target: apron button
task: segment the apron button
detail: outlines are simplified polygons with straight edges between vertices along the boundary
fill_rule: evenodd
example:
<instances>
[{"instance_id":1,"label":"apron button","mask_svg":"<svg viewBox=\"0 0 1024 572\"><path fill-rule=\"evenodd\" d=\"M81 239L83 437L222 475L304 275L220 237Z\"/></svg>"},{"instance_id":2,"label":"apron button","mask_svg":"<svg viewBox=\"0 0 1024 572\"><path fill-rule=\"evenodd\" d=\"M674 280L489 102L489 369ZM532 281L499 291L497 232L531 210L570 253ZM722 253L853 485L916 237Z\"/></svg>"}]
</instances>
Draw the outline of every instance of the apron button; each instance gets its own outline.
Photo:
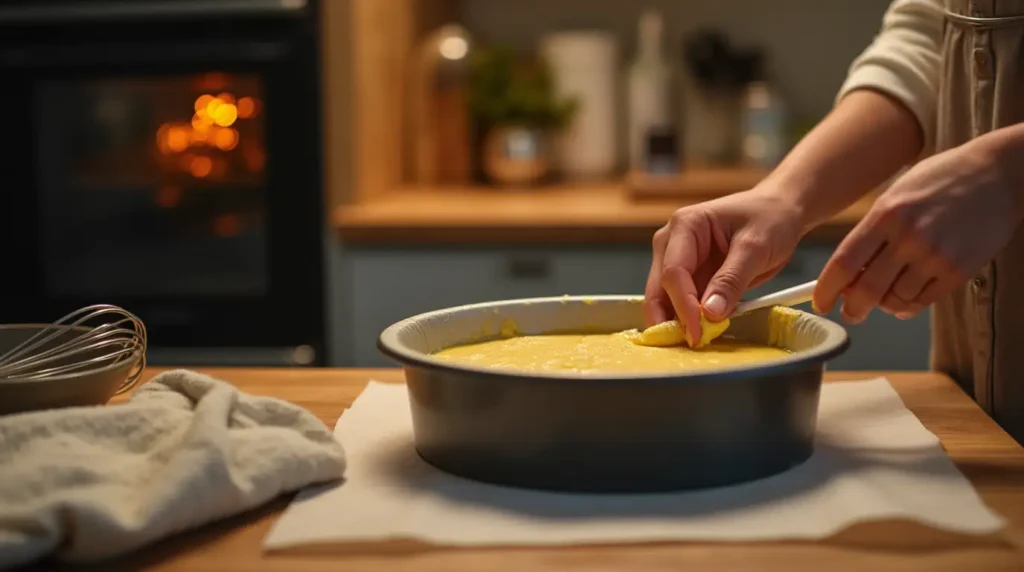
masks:
<instances>
[{"instance_id":1,"label":"apron button","mask_svg":"<svg viewBox=\"0 0 1024 572\"><path fill-rule=\"evenodd\" d=\"M975 293L976 293L983 289L985 285L985 281L983 277L978 276L973 279L972 283L972 287Z\"/></svg>"}]
</instances>

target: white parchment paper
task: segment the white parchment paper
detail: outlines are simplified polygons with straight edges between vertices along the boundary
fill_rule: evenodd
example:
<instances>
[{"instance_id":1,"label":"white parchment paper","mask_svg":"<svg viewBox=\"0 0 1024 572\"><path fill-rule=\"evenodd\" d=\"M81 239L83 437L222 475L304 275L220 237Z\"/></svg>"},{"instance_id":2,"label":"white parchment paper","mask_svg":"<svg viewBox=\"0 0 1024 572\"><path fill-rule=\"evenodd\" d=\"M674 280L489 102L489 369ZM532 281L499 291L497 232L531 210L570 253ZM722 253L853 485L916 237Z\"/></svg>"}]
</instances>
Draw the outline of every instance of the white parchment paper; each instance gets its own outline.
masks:
<instances>
[{"instance_id":1,"label":"white parchment paper","mask_svg":"<svg viewBox=\"0 0 1024 572\"><path fill-rule=\"evenodd\" d=\"M298 495L265 538L265 549L272 550L311 544L409 539L450 546L516 545L527 546L682 540L723 541L826 538L853 524L874 519L908 519L935 528L964 534L989 534L1001 529L1005 520L988 508L940 447L938 438L924 427L908 409L885 378L857 382L827 383L823 388L819 415L816 453L806 463L785 473L751 483L705 491L646 495L567 494L531 491L478 483L444 473L419 458L414 449L410 412L405 385L372 382L338 421L334 434L347 451L348 465L345 483L323 490Z\"/></svg>"}]
</instances>

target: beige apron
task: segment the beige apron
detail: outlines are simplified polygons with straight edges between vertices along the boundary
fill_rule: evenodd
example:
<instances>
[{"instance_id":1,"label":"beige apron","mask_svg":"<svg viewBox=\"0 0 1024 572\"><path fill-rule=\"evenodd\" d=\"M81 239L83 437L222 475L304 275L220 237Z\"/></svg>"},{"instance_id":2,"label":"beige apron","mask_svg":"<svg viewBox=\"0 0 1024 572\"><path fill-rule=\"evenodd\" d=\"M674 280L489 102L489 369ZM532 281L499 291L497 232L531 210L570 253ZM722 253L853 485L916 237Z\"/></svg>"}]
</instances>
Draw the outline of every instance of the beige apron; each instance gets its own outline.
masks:
<instances>
[{"instance_id":1,"label":"beige apron","mask_svg":"<svg viewBox=\"0 0 1024 572\"><path fill-rule=\"evenodd\" d=\"M952 376L985 411L1019 442L1024 443L1024 226L1019 226L1010 243L968 283L934 306L932 313L932 368ZM936 151L952 148L992 130L1024 121L1024 0L946 0L947 11L943 49L943 65L938 106ZM976 228L967 232L984 232L984 228Z\"/></svg>"}]
</instances>

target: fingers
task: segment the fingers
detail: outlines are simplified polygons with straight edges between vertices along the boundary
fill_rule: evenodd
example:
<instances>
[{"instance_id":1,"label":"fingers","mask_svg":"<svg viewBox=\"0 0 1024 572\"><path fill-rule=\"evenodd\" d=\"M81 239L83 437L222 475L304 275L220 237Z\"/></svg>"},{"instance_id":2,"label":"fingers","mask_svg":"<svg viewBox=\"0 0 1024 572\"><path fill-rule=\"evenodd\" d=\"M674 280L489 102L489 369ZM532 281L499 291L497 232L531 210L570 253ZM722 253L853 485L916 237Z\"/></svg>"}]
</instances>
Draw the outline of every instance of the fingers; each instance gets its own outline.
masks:
<instances>
[{"instance_id":1,"label":"fingers","mask_svg":"<svg viewBox=\"0 0 1024 572\"><path fill-rule=\"evenodd\" d=\"M660 269L656 274L652 269L645 292L645 298L643 304L643 312L646 326L649 327L670 320L673 314L671 301L661 285L661 274Z\"/></svg>"},{"instance_id":2,"label":"fingers","mask_svg":"<svg viewBox=\"0 0 1024 572\"><path fill-rule=\"evenodd\" d=\"M908 302L898 298L890 291L883 299L880 307L887 312L902 320L906 320L914 317L928 307L915 301Z\"/></svg>"},{"instance_id":3,"label":"fingers","mask_svg":"<svg viewBox=\"0 0 1024 572\"><path fill-rule=\"evenodd\" d=\"M936 302L942 297L951 292L963 283L963 278L956 274L947 274L933 279L924 287L916 302L926 307Z\"/></svg>"},{"instance_id":4,"label":"fingers","mask_svg":"<svg viewBox=\"0 0 1024 572\"><path fill-rule=\"evenodd\" d=\"M816 309L821 312L830 312L841 296L844 300L842 311L844 318L854 323L862 322L873 307L877 306L901 319L913 317L952 291L966 279L963 268L968 265L966 254L970 249L962 236L945 221L939 229L933 206L911 193L888 201L885 194L870 212L841 243L822 271L813 298Z\"/></svg>"},{"instance_id":5,"label":"fingers","mask_svg":"<svg viewBox=\"0 0 1024 572\"><path fill-rule=\"evenodd\" d=\"M913 265L914 274L907 279L907 284L901 285L899 297L903 298L903 292L910 292L918 288L918 284L923 284L906 309L896 314L896 318L905 319L911 318L949 294L962 285L968 278L964 273L948 263L947 259L933 255ZM896 286L892 293L896 292Z\"/></svg>"},{"instance_id":6,"label":"fingers","mask_svg":"<svg viewBox=\"0 0 1024 572\"><path fill-rule=\"evenodd\" d=\"M759 270L763 269L767 263L767 253L763 242L757 239L739 235L733 241L722 265L712 278L705 291L703 306L711 320L720 321L731 314L749 285L755 278Z\"/></svg>"},{"instance_id":7,"label":"fingers","mask_svg":"<svg viewBox=\"0 0 1024 572\"><path fill-rule=\"evenodd\" d=\"M857 278L883 245L885 236L873 228L866 218L852 230L835 251L826 264L820 275L813 296L813 303L820 313L829 313L839 298Z\"/></svg>"},{"instance_id":8,"label":"fingers","mask_svg":"<svg viewBox=\"0 0 1024 572\"><path fill-rule=\"evenodd\" d=\"M671 301L662 285L662 275L664 255L668 240L668 228L664 227L654 234L652 249L652 262L645 289L643 308L646 326L651 326L670 320L673 314Z\"/></svg>"},{"instance_id":9,"label":"fingers","mask_svg":"<svg viewBox=\"0 0 1024 572\"><path fill-rule=\"evenodd\" d=\"M908 319L915 316L927 306L920 303L918 299L925 287L933 279L933 273L929 272L924 264L914 262L907 266L897 278L887 295L883 298L881 306L884 310L894 315L900 319Z\"/></svg>"},{"instance_id":10,"label":"fingers","mask_svg":"<svg viewBox=\"0 0 1024 572\"><path fill-rule=\"evenodd\" d=\"M879 250L878 254L869 261L866 267L846 290L844 294L844 301L841 312L845 319L854 324L862 322L876 306L880 305L905 267L905 263L899 252L898 246L893 243L888 243Z\"/></svg>"},{"instance_id":11,"label":"fingers","mask_svg":"<svg viewBox=\"0 0 1024 572\"><path fill-rule=\"evenodd\" d=\"M685 328L690 346L701 337L701 310L693 274L699 262L699 244L696 236L691 229L679 228L669 236L662 263L662 286L670 299L676 315Z\"/></svg>"},{"instance_id":12,"label":"fingers","mask_svg":"<svg viewBox=\"0 0 1024 572\"><path fill-rule=\"evenodd\" d=\"M925 271L921 264L911 264L907 269L898 279L892 287L892 292L898 299L906 301L914 301L919 297L928 283L934 276L930 273Z\"/></svg>"},{"instance_id":13,"label":"fingers","mask_svg":"<svg viewBox=\"0 0 1024 572\"><path fill-rule=\"evenodd\" d=\"M854 324L862 322L876 305L903 320L915 317L940 298L955 289L963 280L961 274L951 269L939 258L934 255L924 254L905 241L885 243L851 284L845 287L840 293L844 300L842 311L844 319Z\"/></svg>"},{"instance_id":14,"label":"fingers","mask_svg":"<svg viewBox=\"0 0 1024 572\"><path fill-rule=\"evenodd\" d=\"M935 276L928 278L918 294L909 302L902 299L902 295L897 296L894 290L889 293L884 304L895 310L894 314L898 319L905 320L911 319L919 314L942 297L948 294L961 284L962 280L955 273L941 277Z\"/></svg>"}]
</instances>

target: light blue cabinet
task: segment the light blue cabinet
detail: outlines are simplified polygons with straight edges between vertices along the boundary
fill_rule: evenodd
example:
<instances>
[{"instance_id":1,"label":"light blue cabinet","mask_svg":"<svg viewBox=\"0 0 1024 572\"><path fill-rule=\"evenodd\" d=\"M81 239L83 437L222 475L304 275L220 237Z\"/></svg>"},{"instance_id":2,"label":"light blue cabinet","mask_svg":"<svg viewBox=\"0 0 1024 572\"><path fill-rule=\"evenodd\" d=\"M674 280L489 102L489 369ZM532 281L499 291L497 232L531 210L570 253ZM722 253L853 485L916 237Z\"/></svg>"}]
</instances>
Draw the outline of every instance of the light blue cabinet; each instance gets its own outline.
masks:
<instances>
[{"instance_id":1,"label":"light blue cabinet","mask_svg":"<svg viewBox=\"0 0 1024 572\"><path fill-rule=\"evenodd\" d=\"M391 365L376 349L376 338L386 326L407 317L436 309L478 302L517 298L584 294L631 294L642 293L649 262L639 249L553 249L531 248L467 249L395 249L373 248L350 251L347 256L350 277L347 295L351 296L351 335L347 337L352 347L353 365L365 367Z\"/></svg>"},{"instance_id":2,"label":"light blue cabinet","mask_svg":"<svg viewBox=\"0 0 1024 572\"><path fill-rule=\"evenodd\" d=\"M431 247L360 247L345 251L342 284L334 285L335 311L344 311L345 319L336 320L335 344L345 344L333 352L345 366L370 367L395 365L379 354L376 345L377 336L386 326L404 318L435 309L483 301L540 296L616 294L642 294L650 262L650 250L644 246L613 247L603 245L595 248L559 246L555 247L483 247L479 248ZM929 343L927 314L910 321L901 321L876 311L861 325L847 327L851 337L851 349L828 366L832 369L857 370L926 369ZM773 281L749 293L753 295L815 279L831 252L831 246L811 244L801 247L786 268ZM838 310L830 317L838 321Z\"/></svg>"}]
</instances>

